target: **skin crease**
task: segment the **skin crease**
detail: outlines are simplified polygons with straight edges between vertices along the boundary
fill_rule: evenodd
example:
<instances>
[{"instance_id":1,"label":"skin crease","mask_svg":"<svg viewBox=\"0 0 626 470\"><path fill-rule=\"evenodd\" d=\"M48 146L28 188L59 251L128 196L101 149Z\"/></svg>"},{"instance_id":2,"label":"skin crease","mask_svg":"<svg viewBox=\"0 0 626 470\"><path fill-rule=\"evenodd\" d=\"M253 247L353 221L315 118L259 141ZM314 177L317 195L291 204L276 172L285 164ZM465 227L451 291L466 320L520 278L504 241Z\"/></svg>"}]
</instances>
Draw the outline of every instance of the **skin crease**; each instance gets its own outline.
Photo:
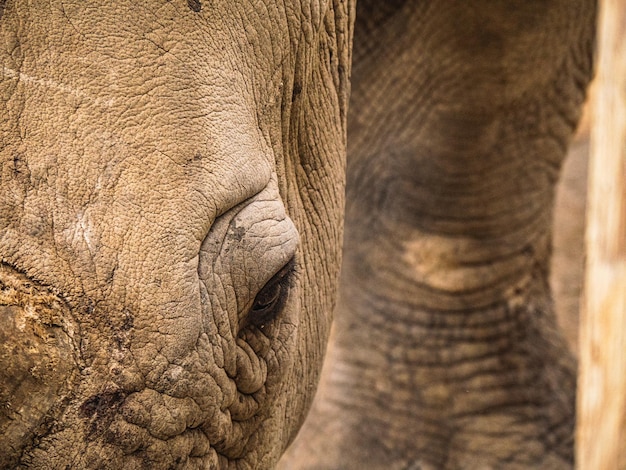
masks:
<instances>
[{"instance_id":1,"label":"skin crease","mask_svg":"<svg viewBox=\"0 0 626 470\"><path fill-rule=\"evenodd\" d=\"M267 1L52 2L35 7L9 0L0 3L0 258L0 341L0 468L273 468L301 425L313 397L329 331L341 258L345 140L349 136L345 253L339 308L322 386L310 418L281 465L287 468L571 468L575 365L556 330L546 285L553 186L590 77L595 5L589 0L536 2L360 1L321 0ZM276 315L253 319L260 299L270 303L277 285L281 302ZM355 13L353 91L348 129L346 118Z\"/></svg>"}]
</instances>

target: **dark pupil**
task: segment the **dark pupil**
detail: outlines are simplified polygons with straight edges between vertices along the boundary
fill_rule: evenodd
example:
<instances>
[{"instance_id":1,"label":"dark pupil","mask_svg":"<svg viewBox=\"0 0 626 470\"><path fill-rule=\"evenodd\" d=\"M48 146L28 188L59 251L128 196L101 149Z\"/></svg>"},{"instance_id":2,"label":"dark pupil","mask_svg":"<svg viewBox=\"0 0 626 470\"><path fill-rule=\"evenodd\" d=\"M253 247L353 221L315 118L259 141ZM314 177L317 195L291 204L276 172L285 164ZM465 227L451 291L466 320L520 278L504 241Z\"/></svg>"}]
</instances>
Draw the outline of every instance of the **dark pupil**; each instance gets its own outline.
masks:
<instances>
[{"instance_id":1,"label":"dark pupil","mask_svg":"<svg viewBox=\"0 0 626 470\"><path fill-rule=\"evenodd\" d=\"M252 308L253 311L259 311L266 310L272 307L278 300L280 296L282 289L279 280L265 286L262 290L257 296L254 304Z\"/></svg>"},{"instance_id":2,"label":"dark pupil","mask_svg":"<svg viewBox=\"0 0 626 470\"><path fill-rule=\"evenodd\" d=\"M290 280L294 270L295 261L293 259L288 263L271 279L267 283L256 296L254 303L248 315L248 322L256 326L262 328L279 314L285 304L290 284Z\"/></svg>"}]
</instances>

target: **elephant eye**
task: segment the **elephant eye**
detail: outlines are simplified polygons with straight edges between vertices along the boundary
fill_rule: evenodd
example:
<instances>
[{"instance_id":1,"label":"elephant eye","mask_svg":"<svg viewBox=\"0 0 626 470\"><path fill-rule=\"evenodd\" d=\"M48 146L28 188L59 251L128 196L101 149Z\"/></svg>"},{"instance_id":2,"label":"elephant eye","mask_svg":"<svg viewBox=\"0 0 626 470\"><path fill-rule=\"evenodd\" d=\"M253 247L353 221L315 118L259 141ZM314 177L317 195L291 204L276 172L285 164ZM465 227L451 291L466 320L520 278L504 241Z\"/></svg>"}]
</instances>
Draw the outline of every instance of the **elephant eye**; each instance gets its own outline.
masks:
<instances>
[{"instance_id":1,"label":"elephant eye","mask_svg":"<svg viewBox=\"0 0 626 470\"><path fill-rule=\"evenodd\" d=\"M258 327L262 329L280 313L288 297L288 292L295 267L295 261L293 257L286 265L271 278L259 292L256 297L248 315L248 323Z\"/></svg>"}]
</instances>

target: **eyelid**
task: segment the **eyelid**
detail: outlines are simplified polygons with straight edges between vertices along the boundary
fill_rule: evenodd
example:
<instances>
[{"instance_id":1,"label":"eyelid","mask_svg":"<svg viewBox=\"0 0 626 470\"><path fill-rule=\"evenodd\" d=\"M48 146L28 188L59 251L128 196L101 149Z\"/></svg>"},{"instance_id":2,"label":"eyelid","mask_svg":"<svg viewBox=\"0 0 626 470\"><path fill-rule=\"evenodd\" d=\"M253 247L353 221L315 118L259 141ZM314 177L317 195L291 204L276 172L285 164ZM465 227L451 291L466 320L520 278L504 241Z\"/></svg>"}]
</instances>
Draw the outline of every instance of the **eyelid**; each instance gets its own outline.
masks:
<instances>
[{"instance_id":1,"label":"eyelid","mask_svg":"<svg viewBox=\"0 0 626 470\"><path fill-rule=\"evenodd\" d=\"M295 256L296 255L292 256L288 262L284 264L282 268L273 275L270 279L264 286L264 287L273 282L279 281L289 274L295 271Z\"/></svg>"},{"instance_id":2,"label":"eyelid","mask_svg":"<svg viewBox=\"0 0 626 470\"><path fill-rule=\"evenodd\" d=\"M271 186L250 200L226 213L215 220L207 236L201 245L198 266L199 277L205 286L220 285L225 288L215 291L213 295L223 305L229 306L228 313L233 335L245 323L247 315L260 291L277 276L281 277L284 269L297 254L300 238L299 234L294 223L286 213L285 207L278 194L276 186Z\"/></svg>"},{"instance_id":3,"label":"eyelid","mask_svg":"<svg viewBox=\"0 0 626 470\"><path fill-rule=\"evenodd\" d=\"M288 297L296 267L295 256L293 256L259 291L256 295L252 303L245 313L241 327L252 324L263 329L264 324L270 322L280 314L284 307ZM266 289L275 289L280 288L276 298L272 298L265 308L255 309L256 302Z\"/></svg>"}]
</instances>

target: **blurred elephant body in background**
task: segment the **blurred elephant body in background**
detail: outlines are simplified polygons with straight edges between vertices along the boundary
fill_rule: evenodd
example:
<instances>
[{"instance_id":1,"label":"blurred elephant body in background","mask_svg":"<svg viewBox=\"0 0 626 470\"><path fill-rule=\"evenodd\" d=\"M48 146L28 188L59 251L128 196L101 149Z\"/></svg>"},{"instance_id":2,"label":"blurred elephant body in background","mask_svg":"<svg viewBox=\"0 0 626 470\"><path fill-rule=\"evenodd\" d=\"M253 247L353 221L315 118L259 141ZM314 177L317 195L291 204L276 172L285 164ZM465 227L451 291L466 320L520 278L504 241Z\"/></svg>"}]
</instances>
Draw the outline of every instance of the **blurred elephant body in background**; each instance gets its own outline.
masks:
<instances>
[{"instance_id":1,"label":"blurred elephant body in background","mask_svg":"<svg viewBox=\"0 0 626 470\"><path fill-rule=\"evenodd\" d=\"M148 2L51 2L38 7L8 0L0 3L1 119L0 140L0 467L13 468L273 468L303 422L313 398L329 333L341 258L344 206L346 133L349 137L345 243L339 307L322 387L311 416L282 465L294 468L409 468L567 467L571 465L575 366L555 325L547 283L553 187L591 75L594 2L388 2L327 0L218 2L183 0ZM353 93L347 119L350 73Z\"/></svg>"},{"instance_id":2,"label":"blurred elephant body in background","mask_svg":"<svg viewBox=\"0 0 626 470\"><path fill-rule=\"evenodd\" d=\"M591 75L596 6L593 1L503 2L381 2L358 0L354 37L352 91L348 121L348 160L344 255L337 312L319 392L307 422L287 457L283 468L344 469L571 468L573 464L576 364L556 323L548 281L555 185L585 97L585 89Z\"/></svg>"}]
</instances>

